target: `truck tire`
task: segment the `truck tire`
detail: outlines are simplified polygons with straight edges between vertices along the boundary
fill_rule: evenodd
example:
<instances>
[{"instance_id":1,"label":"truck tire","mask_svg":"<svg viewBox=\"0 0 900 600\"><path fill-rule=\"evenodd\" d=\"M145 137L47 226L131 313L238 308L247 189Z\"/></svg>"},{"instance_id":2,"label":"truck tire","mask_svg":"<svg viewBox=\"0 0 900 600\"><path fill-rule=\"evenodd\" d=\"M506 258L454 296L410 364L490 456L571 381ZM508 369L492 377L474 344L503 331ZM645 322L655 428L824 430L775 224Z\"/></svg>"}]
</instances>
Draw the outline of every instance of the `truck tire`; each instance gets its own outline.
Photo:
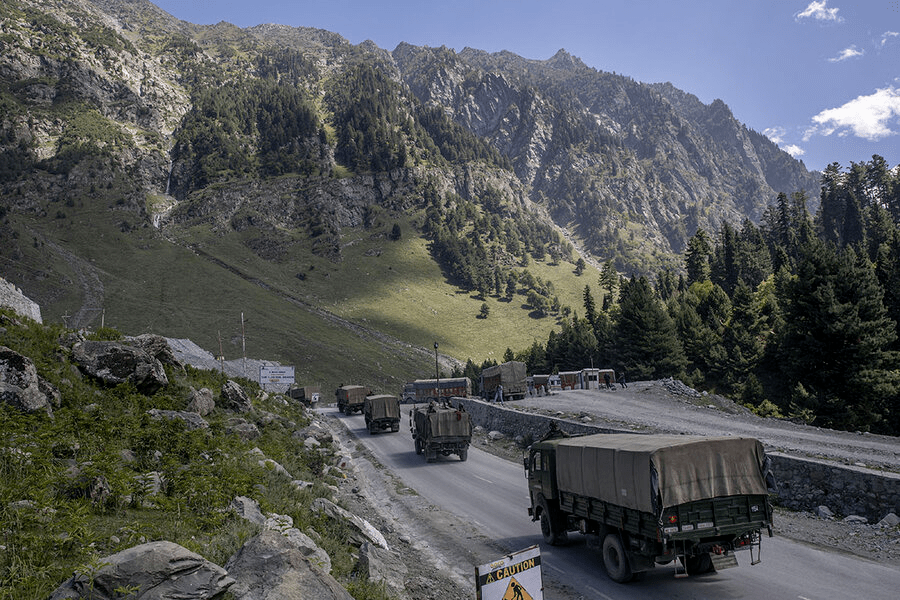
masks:
<instances>
[{"instance_id":1,"label":"truck tire","mask_svg":"<svg viewBox=\"0 0 900 600\"><path fill-rule=\"evenodd\" d=\"M562 523L562 520L556 511L551 510L546 500L542 497L540 500L540 525L542 534L545 542L551 545L555 546L564 544L568 540L568 535Z\"/></svg>"},{"instance_id":2,"label":"truck tire","mask_svg":"<svg viewBox=\"0 0 900 600\"><path fill-rule=\"evenodd\" d=\"M400 428L400 426L399 422L393 422L391 426L391 431L394 432L398 432Z\"/></svg>"},{"instance_id":3,"label":"truck tire","mask_svg":"<svg viewBox=\"0 0 900 600\"><path fill-rule=\"evenodd\" d=\"M690 575L697 575L716 571L709 553L702 553L696 555L690 556L683 562L686 572Z\"/></svg>"},{"instance_id":4,"label":"truck tire","mask_svg":"<svg viewBox=\"0 0 900 600\"><path fill-rule=\"evenodd\" d=\"M620 535L616 532L610 532L604 537L602 545L602 555L604 566L610 578L619 583L625 583L632 580L633 576Z\"/></svg>"},{"instance_id":5,"label":"truck tire","mask_svg":"<svg viewBox=\"0 0 900 600\"><path fill-rule=\"evenodd\" d=\"M351 409L349 405L344 405L343 409L343 413L348 416L352 414L353 411Z\"/></svg>"},{"instance_id":6,"label":"truck tire","mask_svg":"<svg viewBox=\"0 0 900 600\"><path fill-rule=\"evenodd\" d=\"M464 447L459 450L458 455L460 459L460 461L465 462L467 459L467 453L468 447Z\"/></svg>"},{"instance_id":7,"label":"truck tire","mask_svg":"<svg viewBox=\"0 0 900 600\"><path fill-rule=\"evenodd\" d=\"M369 425L369 428L370 434L376 434L378 431L378 427L376 423L372 421Z\"/></svg>"},{"instance_id":8,"label":"truck tire","mask_svg":"<svg viewBox=\"0 0 900 600\"><path fill-rule=\"evenodd\" d=\"M422 445L420 440L417 437L414 441L415 449L415 451L417 455L421 455L423 451Z\"/></svg>"}]
</instances>

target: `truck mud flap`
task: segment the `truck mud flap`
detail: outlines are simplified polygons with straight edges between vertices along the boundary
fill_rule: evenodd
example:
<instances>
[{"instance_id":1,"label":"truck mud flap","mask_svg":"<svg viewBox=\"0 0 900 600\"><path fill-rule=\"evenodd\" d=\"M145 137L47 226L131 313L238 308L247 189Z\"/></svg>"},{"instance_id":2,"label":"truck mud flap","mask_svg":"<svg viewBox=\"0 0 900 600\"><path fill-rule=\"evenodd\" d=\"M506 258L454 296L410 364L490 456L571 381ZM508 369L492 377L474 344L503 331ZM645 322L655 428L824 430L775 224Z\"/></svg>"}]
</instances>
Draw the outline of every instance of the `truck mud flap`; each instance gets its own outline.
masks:
<instances>
[{"instance_id":1,"label":"truck mud flap","mask_svg":"<svg viewBox=\"0 0 900 600\"><path fill-rule=\"evenodd\" d=\"M710 555L713 567L716 571L720 571L724 569L731 568L739 566L736 557L734 553L720 554L713 554Z\"/></svg>"}]
</instances>

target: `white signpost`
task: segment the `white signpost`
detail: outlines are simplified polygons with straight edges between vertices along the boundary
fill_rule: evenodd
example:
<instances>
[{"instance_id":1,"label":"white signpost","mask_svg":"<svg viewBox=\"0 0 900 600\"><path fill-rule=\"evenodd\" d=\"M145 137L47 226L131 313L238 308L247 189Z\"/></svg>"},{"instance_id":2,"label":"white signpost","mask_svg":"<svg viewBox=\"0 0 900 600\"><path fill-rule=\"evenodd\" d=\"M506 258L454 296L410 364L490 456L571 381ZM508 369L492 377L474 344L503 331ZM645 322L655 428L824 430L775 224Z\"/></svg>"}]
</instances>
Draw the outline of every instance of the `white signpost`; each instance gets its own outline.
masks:
<instances>
[{"instance_id":1,"label":"white signpost","mask_svg":"<svg viewBox=\"0 0 900 600\"><path fill-rule=\"evenodd\" d=\"M294 383L294 366L260 366L259 382L262 387L267 384L282 385L290 385Z\"/></svg>"},{"instance_id":2,"label":"white signpost","mask_svg":"<svg viewBox=\"0 0 900 600\"><path fill-rule=\"evenodd\" d=\"M476 567L476 600L543 600L543 591L540 550L538 546L533 546L492 562Z\"/></svg>"}]
</instances>

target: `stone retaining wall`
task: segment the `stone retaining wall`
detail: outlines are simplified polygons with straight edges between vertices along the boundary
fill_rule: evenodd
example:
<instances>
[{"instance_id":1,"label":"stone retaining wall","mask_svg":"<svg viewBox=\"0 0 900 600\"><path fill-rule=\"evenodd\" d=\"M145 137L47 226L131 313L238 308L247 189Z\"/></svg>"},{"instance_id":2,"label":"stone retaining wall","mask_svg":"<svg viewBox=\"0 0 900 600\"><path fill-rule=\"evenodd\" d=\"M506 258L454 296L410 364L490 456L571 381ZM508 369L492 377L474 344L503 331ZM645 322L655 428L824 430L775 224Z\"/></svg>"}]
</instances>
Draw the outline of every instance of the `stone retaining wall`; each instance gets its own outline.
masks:
<instances>
[{"instance_id":1,"label":"stone retaining wall","mask_svg":"<svg viewBox=\"0 0 900 600\"><path fill-rule=\"evenodd\" d=\"M786 508L811 512L823 504L839 516L860 515L875 523L891 512L900 514L900 474L791 456L769 452L779 487L778 503ZM612 429L519 411L473 398L456 398L472 416L473 423L489 431L498 431L511 438L521 437L527 441L540 439L549 429L550 423L555 421L560 430L571 434L620 433L625 431Z\"/></svg>"}]
</instances>

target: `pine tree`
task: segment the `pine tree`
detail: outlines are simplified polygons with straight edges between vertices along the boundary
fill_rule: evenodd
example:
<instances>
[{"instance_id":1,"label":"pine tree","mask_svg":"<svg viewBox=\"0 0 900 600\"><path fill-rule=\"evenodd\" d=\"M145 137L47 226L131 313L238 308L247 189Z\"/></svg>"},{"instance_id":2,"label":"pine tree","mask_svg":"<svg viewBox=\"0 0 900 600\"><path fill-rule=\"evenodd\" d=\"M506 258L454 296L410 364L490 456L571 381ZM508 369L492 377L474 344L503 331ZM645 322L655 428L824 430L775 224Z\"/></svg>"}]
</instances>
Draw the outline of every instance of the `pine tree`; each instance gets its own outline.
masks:
<instances>
[{"instance_id":1,"label":"pine tree","mask_svg":"<svg viewBox=\"0 0 900 600\"><path fill-rule=\"evenodd\" d=\"M785 322L780 344L783 371L790 389L803 389L793 399L799 409L811 411L823 426L835 428L884 431L888 429L890 403L900 390L900 359L889 347L897 338L896 323L889 318L882 301L883 294L870 261L849 248L839 254L832 246L819 242L808 243L795 277L785 283L780 300L784 308Z\"/></svg>"},{"instance_id":2,"label":"pine tree","mask_svg":"<svg viewBox=\"0 0 900 600\"><path fill-rule=\"evenodd\" d=\"M619 313L614 329L616 336L616 357L632 376L638 378L656 378L670 376L682 376L687 361L673 322L661 302L654 294L646 278L642 277L623 282L620 290Z\"/></svg>"}]
</instances>

